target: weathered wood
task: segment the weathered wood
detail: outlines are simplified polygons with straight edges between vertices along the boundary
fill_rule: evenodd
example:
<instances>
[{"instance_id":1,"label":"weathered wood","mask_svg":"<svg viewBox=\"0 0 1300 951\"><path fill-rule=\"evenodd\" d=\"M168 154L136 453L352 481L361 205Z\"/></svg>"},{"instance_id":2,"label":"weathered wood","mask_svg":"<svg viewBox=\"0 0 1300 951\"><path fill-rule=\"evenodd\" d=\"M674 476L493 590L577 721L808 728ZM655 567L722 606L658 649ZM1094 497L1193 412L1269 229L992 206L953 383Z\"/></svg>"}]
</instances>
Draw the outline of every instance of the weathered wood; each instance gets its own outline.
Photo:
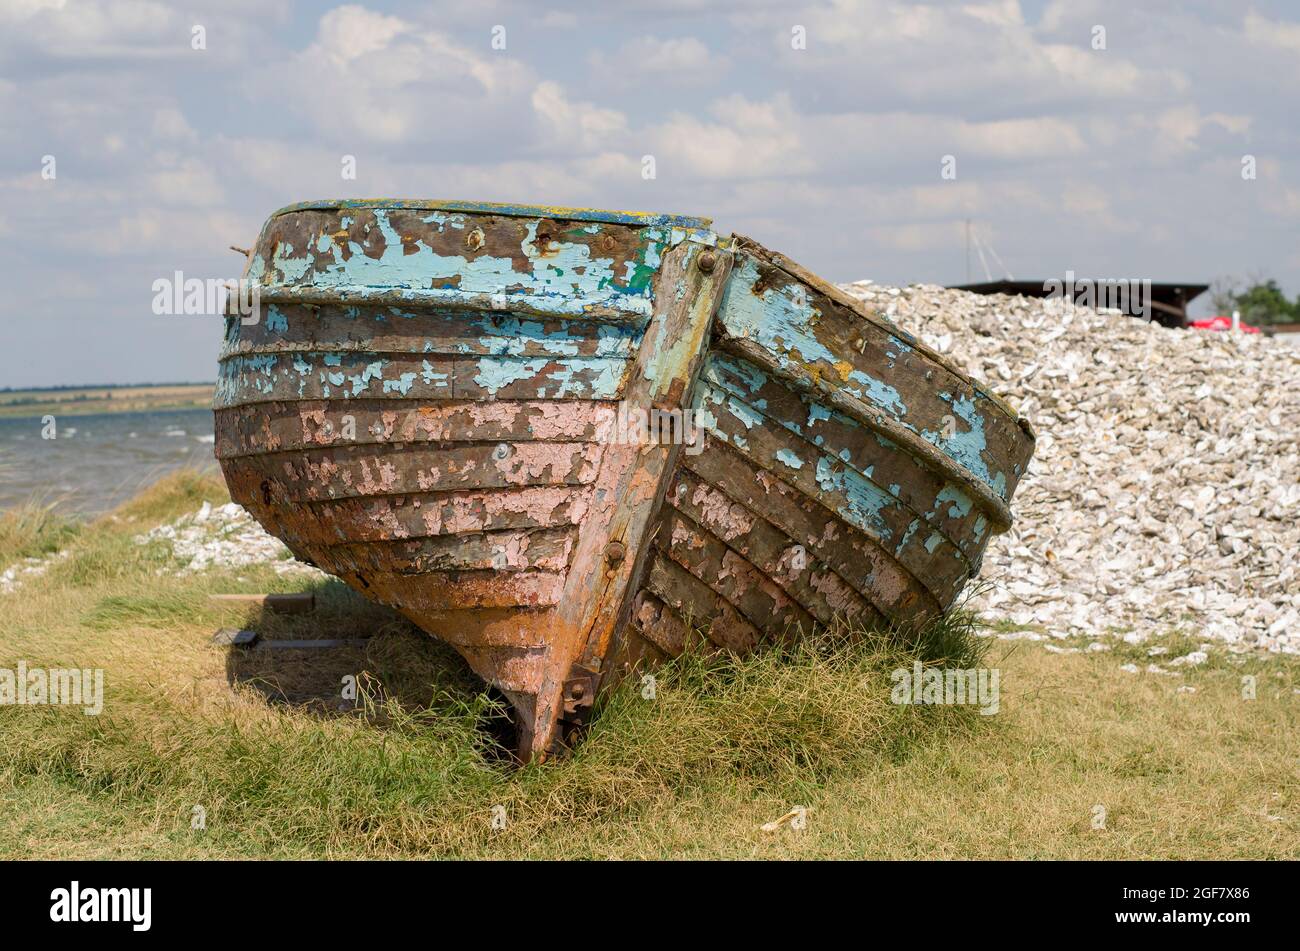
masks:
<instances>
[{"instance_id":1,"label":"weathered wood","mask_svg":"<svg viewBox=\"0 0 1300 951\"><path fill-rule=\"evenodd\" d=\"M358 398L387 400L486 399L559 399L616 400L621 394L629 361L621 357L562 357L377 355L361 353L333 353L316 350L293 353L233 354L221 360L213 404L217 409L254 402L305 400L350 400Z\"/></svg>"},{"instance_id":2,"label":"weathered wood","mask_svg":"<svg viewBox=\"0 0 1300 951\"><path fill-rule=\"evenodd\" d=\"M630 358L639 337L636 328L577 319L529 318L509 313L470 313L452 308L426 309L366 305L326 306L295 303L267 304L257 322L244 325L227 350L230 354L312 352L357 353L390 356L409 354L452 356L485 355L532 357L593 356Z\"/></svg>"},{"instance_id":3,"label":"weathered wood","mask_svg":"<svg viewBox=\"0 0 1300 951\"><path fill-rule=\"evenodd\" d=\"M652 595L680 616L682 632L679 639L684 642L689 635L689 629L696 626L714 643L727 650L738 653L748 653L764 641L763 633L724 598L686 569L656 550L653 556L644 585Z\"/></svg>"},{"instance_id":4,"label":"weathered wood","mask_svg":"<svg viewBox=\"0 0 1300 951\"><path fill-rule=\"evenodd\" d=\"M702 382L699 399L712 416L709 434L719 436L755 463L759 470L777 475L782 481L811 498L818 498L891 554L914 575L936 585L962 584L971 573L971 564L956 546L922 517L841 461L833 458L776 425L762 425L760 413L732 397L719 395Z\"/></svg>"},{"instance_id":5,"label":"weathered wood","mask_svg":"<svg viewBox=\"0 0 1300 951\"><path fill-rule=\"evenodd\" d=\"M840 518L816 500L798 493L772 474L758 468L732 448L721 444L695 456L682 456L682 465L705 481L717 487L754 513L759 513L830 566L891 620L901 623L936 614L943 590L933 593L869 536Z\"/></svg>"},{"instance_id":6,"label":"weathered wood","mask_svg":"<svg viewBox=\"0 0 1300 951\"><path fill-rule=\"evenodd\" d=\"M964 484L953 482L936 466L928 466L898 444L852 418L770 376L750 362L715 351L706 362L700 378L711 386L737 398L751 411L809 442L836 461L853 467L858 473L895 497L909 511L924 518L972 559L982 548L1003 507L999 499L978 505Z\"/></svg>"},{"instance_id":7,"label":"weathered wood","mask_svg":"<svg viewBox=\"0 0 1300 951\"><path fill-rule=\"evenodd\" d=\"M940 357L883 320L866 317L860 305L793 263L745 239L737 239L742 252L719 314L719 328L727 337L747 341L783 370L809 372L815 379L880 411L902 428L920 437L975 477L1005 503L1022 471L1033 445L1006 406Z\"/></svg>"},{"instance_id":8,"label":"weathered wood","mask_svg":"<svg viewBox=\"0 0 1300 951\"><path fill-rule=\"evenodd\" d=\"M617 404L610 402L545 400L447 401L391 401L358 399L341 405L328 401L278 401L217 410L217 456L224 459L275 452L341 445L381 445L397 443L516 442L536 441L557 442L605 440L614 424Z\"/></svg>"},{"instance_id":9,"label":"weathered wood","mask_svg":"<svg viewBox=\"0 0 1300 951\"><path fill-rule=\"evenodd\" d=\"M762 572L763 576L779 586L826 626L841 620L866 626L879 626L885 623L883 616L849 584L807 549L770 523L683 468L679 468L669 486L668 501L673 508L685 514L696 524L705 528Z\"/></svg>"},{"instance_id":10,"label":"weathered wood","mask_svg":"<svg viewBox=\"0 0 1300 951\"><path fill-rule=\"evenodd\" d=\"M655 544L663 554L688 571L731 605L770 640L788 640L800 633L810 634L815 626L813 617L771 580L735 551L691 521L681 512L670 508L664 512Z\"/></svg>"},{"instance_id":11,"label":"weathered wood","mask_svg":"<svg viewBox=\"0 0 1300 951\"><path fill-rule=\"evenodd\" d=\"M250 462L247 457L225 460L227 480L248 487L268 504L298 503L331 499L401 495L437 491L468 491L523 486L581 486L595 480L601 448L591 443L527 443L461 446L440 449L425 445L384 447L346 446L316 450L267 453Z\"/></svg>"},{"instance_id":12,"label":"weathered wood","mask_svg":"<svg viewBox=\"0 0 1300 951\"><path fill-rule=\"evenodd\" d=\"M948 606L976 566L1032 450L1032 438L1004 405L925 347L792 263L743 239L720 238L696 220L625 213L400 201L343 201L294 206L272 217L248 257L246 277L261 293L260 313L228 318L216 403L216 450L233 497L294 552L449 643L517 708L520 756L544 759L582 728L597 691L688 649L743 651L823 625L905 623L931 618Z\"/></svg>"},{"instance_id":13,"label":"weathered wood","mask_svg":"<svg viewBox=\"0 0 1300 951\"><path fill-rule=\"evenodd\" d=\"M563 600L557 615L556 659L538 696L531 751L544 756L564 738L558 724L567 713L579 725L582 718L566 710L566 683L586 677L589 692L598 685L604 658L631 610L632 586L648 559L647 533L662 502L664 490L681 444L615 442L605 447L591 508L581 528ZM634 409L682 412L702 364L714 312L730 270L730 255L688 240L664 255L656 281L656 307L629 378L625 404ZM593 698L587 693L581 706L587 708Z\"/></svg>"}]
</instances>

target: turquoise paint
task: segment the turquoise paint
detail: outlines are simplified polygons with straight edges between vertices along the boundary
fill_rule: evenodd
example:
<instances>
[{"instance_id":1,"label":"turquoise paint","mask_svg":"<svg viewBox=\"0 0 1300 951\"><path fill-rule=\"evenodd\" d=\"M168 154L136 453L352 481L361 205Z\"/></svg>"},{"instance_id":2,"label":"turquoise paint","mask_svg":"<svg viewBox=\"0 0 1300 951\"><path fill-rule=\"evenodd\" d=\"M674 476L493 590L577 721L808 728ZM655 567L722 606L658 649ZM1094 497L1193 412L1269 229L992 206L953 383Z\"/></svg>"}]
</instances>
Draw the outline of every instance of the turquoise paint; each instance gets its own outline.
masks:
<instances>
[{"instance_id":1,"label":"turquoise paint","mask_svg":"<svg viewBox=\"0 0 1300 951\"><path fill-rule=\"evenodd\" d=\"M958 488L952 485L947 485L937 494L934 508L937 512L945 503L949 503L948 514L949 518L956 519L969 515L974 503L972 498Z\"/></svg>"},{"instance_id":2,"label":"turquoise paint","mask_svg":"<svg viewBox=\"0 0 1300 951\"><path fill-rule=\"evenodd\" d=\"M896 505L896 500L855 470L847 467L837 470L829 458L823 456L817 460L815 471L817 483L823 492L836 492L843 498L843 506L832 506L848 521L884 540L888 540L893 535L882 513Z\"/></svg>"},{"instance_id":3,"label":"turquoise paint","mask_svg":"<svg viewBox=\"0 0 1300 951\"><path fill-rule=\"evenodd\" d=\"M524 360L508 359L484 358L478 361L478 370L473 379L475 383L494 395L503 388L511 384L536 377L550 362L548 358L537 358Z\"/></svg>"},{"instance_id":4,"label":"turquoise paint","mask_svg":"<svg viewBox=\"0 0 1300 951\"><path fill-rule=\"evenodd\" d=\"M933 532L925 539L924 546L929 553L933 554L944 539L938 532Z\"/></svg>"},{"instance_id":5,"label":"turquoise paint","mask_svg":"<svg viewBox=\"0 0 1300 951\"><path fill-rule=\"evenodd\" d=\"M398 392L405 396L408 393L416 377L416 373L412 372L408 372L400 375L399 380L385 380L383 383L383 392Z\"/></svg>"},{"instance_id":6,"label":"turquoise paint","mask_svg":"<svg viewBox=\"0 0 1300 951\"><path fill-rule=\"evenodd\" d=\"M343 256L345 242L320 235L315 253L294 258L294 248L286 242L277 247L270 266L279 273L275 283L346 288L357 299L385 291L408 291L412 300L444 297L448 305L472 295L500 297L504 306L509 299L526 298L535 309L560 314L581 314L584 308L598 303L649 318L653 310L652 282L660 263L666 235L661 228L644 228L639 259L627 260L620 284L610 258L593 257L588 245L564 242L550 242L545 250L535 247L537 221L528 222L521 246L532 268L516 272L513 257L490 255L442 255L416 243L414 253L407 253L385 207L374 209L375 225L384 239L384 248L377 258L366 254L358 243L347 239L348 258ZM464 228L464 215L447 220L444 224Z\"/></svg>"},{"instance_id":7,"label":"turquoise paint","mask_svg":"<svg viewBox=\"0 0 1300 951\"><path fill-rule=\"evenodd\" d=\"M803 468L804 462L795 453L788 449L783 448L777 451L776 458L789 468L797 470Z\"/></svg>"},{"instance_id":8,"label":"turquoise paint","mask_svg":"<svg viewBox=\"0 0 1300 951\"><path fill-rule=\"evenodd\" d=\"M382 381L385 361L380 360L368 363L362 371L347 378L352 385L352 396L355 397L360 395L368 389L371 381L378 379Z\"/></svg>"},{"instance_id":9,"label":"turquoise paint","mask_svg":"<svg viewBox=\"0 0 1300 951\"><path fill-rule=\"evenodd\" d=\"M893 552L895 557L900 557L902 552L905 550L909 542L916 531L922 524L921 520L917 519L913 519Z\"/></svg>"},{"instance_id":10,"label":"turquoise paint","mask_svg":"<svg viewBox=\"0 0 1300 951\"><path fill-rule=\"evenodd\" d=\"M267 330L278 335L283 335L288 329L288 322L286 317L279 307L274 304L269 304L267 310L265 323Z\"/></svg>"},{"instance_id":11,"label":"turquoise paint","mask_svg":"<svg viewBox=\"0 0 1300 951\"><path fill-rule=\"evenodd\" d=\"M820 362L830 368L844 361L816 338L811 328L821 314L810 303L793 300L784 290L766 289L760 298L752 292L759 279L757 263L751 256L742 255L724 294L718 318L728 333L757 341L784 363L793 363L803 370L810 364ZM904 414L908 409L894 388L856 368L848 371L848 379L841 383L844 389L877 404L891 413Z\"/></svg>"}]
</instances>

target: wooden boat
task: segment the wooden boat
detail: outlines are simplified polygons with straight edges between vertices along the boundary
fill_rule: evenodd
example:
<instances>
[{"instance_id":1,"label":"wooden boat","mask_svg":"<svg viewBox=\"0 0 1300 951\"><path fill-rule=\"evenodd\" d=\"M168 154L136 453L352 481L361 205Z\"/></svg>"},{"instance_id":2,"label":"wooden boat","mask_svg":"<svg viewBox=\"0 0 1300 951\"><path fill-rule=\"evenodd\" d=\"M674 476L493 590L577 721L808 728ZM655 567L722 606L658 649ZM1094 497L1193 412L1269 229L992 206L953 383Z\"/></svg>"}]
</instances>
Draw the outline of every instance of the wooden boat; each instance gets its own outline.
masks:
<instances>
[{"instance_id":1,"label":"wooden boat","mask_svg":"<svg viewBox=\"0 0 1300 951\"><path fill-rule=\"evenodd\" d=\"M378 200L300 203L273 214L250 253L245 277L261 293L258 320L229 318L215 403L217 451L232 496L294 552L448 642L517 708L521 757L546 757L574 738L599 692L633 669L678 653L697 629L720 649L743 651L841 619L862 624L916 622L944 612L977 570L989 535L1010 525L1009 500L1033 450L1033 434L1008 406L915 339L801 267L743 237L716 235L705 218L459 202Z\"/></svg>"}]
</instances>

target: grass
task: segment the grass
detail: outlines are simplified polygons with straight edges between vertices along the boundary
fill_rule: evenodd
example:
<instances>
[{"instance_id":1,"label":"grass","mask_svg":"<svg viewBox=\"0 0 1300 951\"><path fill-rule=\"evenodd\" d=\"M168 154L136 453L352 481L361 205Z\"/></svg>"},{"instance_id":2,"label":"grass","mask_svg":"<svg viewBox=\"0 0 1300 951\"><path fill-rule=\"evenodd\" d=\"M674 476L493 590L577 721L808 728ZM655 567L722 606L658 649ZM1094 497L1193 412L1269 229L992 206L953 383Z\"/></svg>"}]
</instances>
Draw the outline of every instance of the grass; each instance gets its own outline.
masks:
<instances>
[{"instance_id":1,"label":"grass","mask_svg":"<svg viewBox=\"0 0 1300 951\"><path fill-rule=\"evenodd\" d=\"M206 600L211 592L303 590L304 584L262 567L176 577L163 547L133 542L150 525L225 500L220 482L193 472L172 476L117 511L73 533L46 522L8 536L25 552L58 545L70 553L12 595L0 595L6 623L0 665L103 667L106 709L97 717L69 708L0 706L0 857L576 857L1297 858L1297 664L1288 658L1213 662L1175 677L1123 673L1117 653L1052 655L1035 644L973 638L973 619L960 613L908 647L899 636L833 637L740 659L689 655L656 672L652 700L642 682L628 681L606 699L586 741L572 755L540 767L512 768L495 753L486 727L500 711L453 652L332 581L315 584L319 607L313 615L255 617ZM895 705L889 673L919 656L956 666L991 666L1001 670L1001 710L983 717L975 707ZM275 638L370 636L364 648L323 651L233 651L211 648L207 639L216 627L247 625ZM806 828L758 829L796 805L808 808ZM360 703L340 700L345 676L359 678ZM1242 700L1241 675L1258 676L1256 700ZM1105 828L1092 828L1097 805L1105 809ZM196 806L203 809L205 829L191 828Z\"/></svg>"},{"instance_id":2,"label":"grass","mask_svg":"<svg viewBox=\"0 0 1300 951\"><path fill-rule=\"evenodd\" d=\"M0 512L0 569L24 558L38 558L55 552L76 537L81 528L74 520L56 511L57 502L40 497Z\"/></svg>"}]
</instances>

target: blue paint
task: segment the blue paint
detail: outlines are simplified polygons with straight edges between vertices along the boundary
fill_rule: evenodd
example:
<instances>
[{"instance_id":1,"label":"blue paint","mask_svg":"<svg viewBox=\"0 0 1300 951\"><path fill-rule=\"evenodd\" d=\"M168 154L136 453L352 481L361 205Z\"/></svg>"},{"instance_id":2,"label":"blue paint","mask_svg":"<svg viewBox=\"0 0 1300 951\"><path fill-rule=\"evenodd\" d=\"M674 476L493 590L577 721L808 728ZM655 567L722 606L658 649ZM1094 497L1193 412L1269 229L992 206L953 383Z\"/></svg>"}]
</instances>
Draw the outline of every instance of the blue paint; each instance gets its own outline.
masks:
<instances>
[{"instance_id":1,"label":"blue paint","mask_svg":"<svg viewBox=\"0 0 1300 951\"><path fill-rule=\"evenodd\" d=\"M954 485L947 485L936 496L935 510L941 508L944 503L950 503L948 510L948 517L954 519L960 518L970 514L973 506L973 499Z\"/></svg>"},{"instance_id":2,"label":"blue paint","mask_svg":"<svg viewBox=\"0 0 1300 951\"><path fill-rule=\"evenodd\" d=\"M789 468L797 470L803 468L804 462L794 452L788 449L783 448L777 451L776 456L778 460Z\"/></svg>"},{"instance_id":3,"label":"blue paint","mask_svg":"<svg viewBox=\"0 0 1300 951\"><path fill-rule=\"evenodd\" d=\"M385 380L383 383L383 392L387 393L392 392L398 392L405 396L409 391L416 377L415 372L407 372L400 375L398 380Z\"/></svg>"},{"instance_id":4,"label":"blue paint","mask_svg":"<svg viewBox=\"0 0 1300 951\"><path fill-rule=\"evenodd\" d=\"M806 369L809 364L821 363L823 376L833 373L845 390L874 403L892 413L903 415L908 409L893 387L855 368L848 370L845 379L837 369L846 362L818 340L811 329L821 315L808 300L794 300L789 288L765 289L761 296L753 294L753 287L760 279L757 262L746 254L740 258L724 293L718 317L728 334L755 340L783 363Z\"/></svg>"}]
</instances>

